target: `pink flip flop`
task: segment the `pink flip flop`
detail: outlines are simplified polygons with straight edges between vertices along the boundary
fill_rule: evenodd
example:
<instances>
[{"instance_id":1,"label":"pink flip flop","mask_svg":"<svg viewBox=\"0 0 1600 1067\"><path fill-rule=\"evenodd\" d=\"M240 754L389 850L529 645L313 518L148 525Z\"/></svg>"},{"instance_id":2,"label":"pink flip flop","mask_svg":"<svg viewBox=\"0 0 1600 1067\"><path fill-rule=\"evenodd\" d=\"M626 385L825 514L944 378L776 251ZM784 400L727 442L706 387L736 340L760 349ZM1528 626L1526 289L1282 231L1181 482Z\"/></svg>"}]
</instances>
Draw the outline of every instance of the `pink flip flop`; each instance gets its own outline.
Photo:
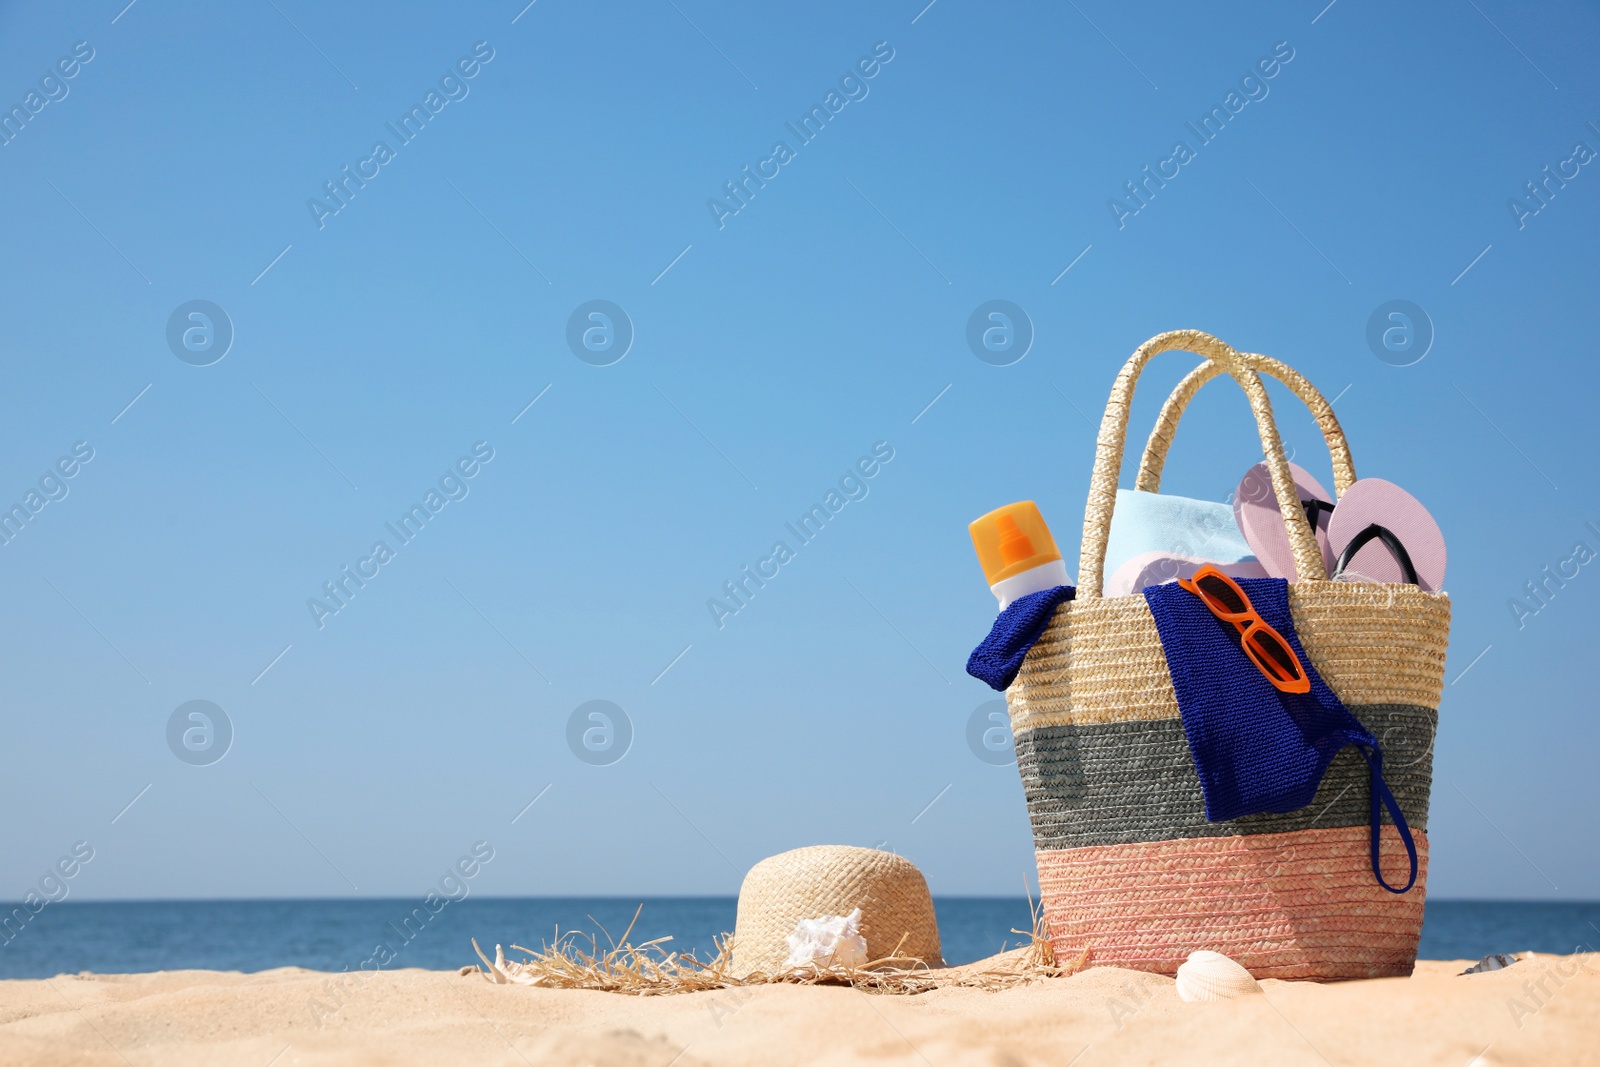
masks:
<instances>
[{"instance_id":1,"label":"pink flip flop","mask_svg":"<svg viewBox=\"0 0 1600 1067\"><path fill-rule=\"evenodd\" d=\"M1256 561L1247 561L1220 563L1212 560L1160 552L1149 552L1130 557L1105 583L1104 597L1138 595L1147 587L1189 577L1201 567L1209 564L1229 575L1238 578L1268 577L1266 570Z\"/></svg>"},{"instance_id":2,"label":"pink flip flop","mask_svg":"<svg viewBox=\"0 0 1600 1067\"><path fill-rule=\"evenodd\" d=\"M1424 591L1436 592L1441 589L1446 567L1446 544L1439 526L1422 504L1397 484L1378 478L1357 479L1340 500L1327 526L1328 543L1334 559L1331 576L1341 580L1415 584Z\"/></svg>"},{"instance_id":3,"label":"pink flip flop","mask_svg":"<svg viewBox=\"0 0 1600 1067\"><path fill-rule=\"evenodd\" d=\"M1255 465L1242 478L1234 494L1233 507L1235 518L1241 532L1268 576L1283 578L1293 583L1298 580L1293 554L1267 466L1264 462ZM1307 508L1326 569L1334 560L1329 541L1329 516L1333 509L1333 498L1309 472L1291 462L1289 466L1300 499Z\"/></svg>"}]
</instances>

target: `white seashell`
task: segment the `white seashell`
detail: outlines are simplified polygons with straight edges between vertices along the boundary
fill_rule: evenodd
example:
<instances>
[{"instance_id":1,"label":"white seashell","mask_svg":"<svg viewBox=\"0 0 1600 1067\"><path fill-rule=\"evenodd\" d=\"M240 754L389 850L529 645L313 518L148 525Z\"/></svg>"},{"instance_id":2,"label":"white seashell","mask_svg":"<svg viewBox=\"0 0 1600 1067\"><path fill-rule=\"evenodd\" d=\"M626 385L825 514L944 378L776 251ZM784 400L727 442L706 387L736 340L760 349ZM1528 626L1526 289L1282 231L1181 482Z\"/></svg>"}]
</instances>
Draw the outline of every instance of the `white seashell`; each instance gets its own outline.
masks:
<instances>
[{"instance_id":1,"label":"white seashell","mask_svg":"<svg viewBox=\"0 0 1600 1067\"><path fill-rule=\"evenodd\" d=\"M825 916L815 919L802 919L786 938L790 952L785 964L786 968L814 966L822 971L836 966L847 969L861 966L867 962L867 943L859 928L862 917L861 909L856 908L847 916Z\"/></svg>"},{"instance_id":2,"label":"white seashell","mask_svg":"<svg viewBox=\"0 0 1600 1067\"><path fill-rule=\"evenodd\" d=\"M1219 1001L1262 992L1262 988L1244 967L1230 958L1217 952L1203 950L1192 952L1176 972L1176 986L1179 997L1186 1002L1202 1002Z\"/></svg>"},{"instance_id":3,"label":"white seashell","mask_svg":"<svg viewBox=\"0 0 1600 1067\"><path fill-rule=\"evenodd\" d=\"M539 985L543 980L542 976L531 977L524 973L522 965L506 961L503 954L502 946L498 944L495 947L495 960L484 977L495 984L510 984Z\"/></svg>"}]
</instances>

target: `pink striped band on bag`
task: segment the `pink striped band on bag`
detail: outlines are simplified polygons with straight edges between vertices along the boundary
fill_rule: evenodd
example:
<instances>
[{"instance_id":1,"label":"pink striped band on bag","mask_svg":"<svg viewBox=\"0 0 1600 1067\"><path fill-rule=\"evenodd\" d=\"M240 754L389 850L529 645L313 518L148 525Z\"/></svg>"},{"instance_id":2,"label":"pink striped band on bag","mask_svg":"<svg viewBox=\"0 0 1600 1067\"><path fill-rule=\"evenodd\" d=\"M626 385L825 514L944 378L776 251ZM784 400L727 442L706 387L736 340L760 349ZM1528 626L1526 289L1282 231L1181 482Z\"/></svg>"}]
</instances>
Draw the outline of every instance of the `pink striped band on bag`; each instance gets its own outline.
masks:
<instances>
[{"instance_id":1,"label":"pink striped band on bag","mask_svg":"<svg viewBox=\"0 0 1600 1067\"><path fill-rule=\"evenodd\" d=\"M1232 957L1258 978L1345 979L1410 975L1421 929L1428 855L1427 834L1418 832L1419 871L1416 890L1399 898L1384 891L1373 877L1367 826L1036 851L1046 917L1057 958L1073 959L1087 947L1092 963L1172 974L1193 950L1209 949ZM1392 826L1385 826L1382 839L1383 870L1404 872L1409 860Z\"/></svg>"}]
</instances>

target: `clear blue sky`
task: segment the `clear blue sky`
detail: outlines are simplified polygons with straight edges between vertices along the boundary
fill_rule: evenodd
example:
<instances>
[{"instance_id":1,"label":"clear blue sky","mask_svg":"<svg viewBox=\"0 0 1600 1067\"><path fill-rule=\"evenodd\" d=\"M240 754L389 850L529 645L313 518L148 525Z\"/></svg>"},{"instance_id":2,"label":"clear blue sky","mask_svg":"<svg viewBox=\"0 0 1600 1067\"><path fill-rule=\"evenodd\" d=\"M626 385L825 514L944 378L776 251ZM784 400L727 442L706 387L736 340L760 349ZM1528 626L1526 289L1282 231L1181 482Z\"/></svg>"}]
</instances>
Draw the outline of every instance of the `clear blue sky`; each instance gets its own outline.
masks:
<instances>
[{"instance_id":1,"label":"clear blue sky","mask_svg":"<svg viewBox=\"0 0 1600 1067\"><path fill-rule=\"evenodd\" d=\"M1431 507L1448 536L1455 622L1436 764L1430 889L1438 896L1598 897L1595 681L1600 563L1584 566L1520 626L1508 603L1582 541L1600 551L1593 338L1600 165L1571 162L1577 141L1600 150L1599 18L1578 3L1243 4L1222 13L1138 4L823 3L786 9L695 0L379 5L95 3L0 7L0 105L23 108L0 152L9 253L1 264L0 504L19 503L82 440L94 453L0 552L0 713L4 722L0 894L18 897L79 839L97 850L71 884L76 898L418 894L479 838L497 850L474 889L495 894L732 893L750 863L802 843L886 843L921 865L938 893L1017 893L1033 862L1018 776L969 752L965 724L991 693L961 668L993 615L965 523L1000 503L1036 498L1075 566L1094 427L1116 369L1147 336L1189 326L1291 362L1337 400L1361 472L1401 482ZM1220 382L1201 395L1176 442L1167 489L1222 500L1258 452L1244 400ZM894 458L721 629L706 605L882 440ZM1019 304L1036 332L1026 358L1003 368L978 360L964 340L968 315L991 298ZM1436 335L1426 359L1397 368L1368 349L1367 319L1390 299L1423 307ZM625 759L594 767L568 750L567 718L590 699L619 704L635 733ZM221 762L191 767L168 749L167 719L191 699L224 708L235 735ZM168 317L192 299L224 308L236 335L221 361L195 367L168 347ZM622 307L635 335L621 362L580 361L566 342L569 315L591 299ZM492 451L409 545L386 531L481 442ZM1121 228L1109 201L1182 138L1195 153ZM810 144L788 130L877 49L882 57ZM320 630L307 604L346 564L378 571ZM1328 466L1309 419L1276 393L1296 460L1327 479ZM1190 359L1164 357L1135 405L1136 441ZM1521 222L1507 204L1548 166L1575 175ZM707 206L746 165L773 175L735 215ZM1237 89L1246 103L1209 145L1187 129ZM439 109L407 144L391 131L432 89ZM323 189L347 167L370 176L341 207ZM1293 59L1240 86L1276 48ZM395 558L362 564L381 539Z\"/></svg>"}]
</instances>

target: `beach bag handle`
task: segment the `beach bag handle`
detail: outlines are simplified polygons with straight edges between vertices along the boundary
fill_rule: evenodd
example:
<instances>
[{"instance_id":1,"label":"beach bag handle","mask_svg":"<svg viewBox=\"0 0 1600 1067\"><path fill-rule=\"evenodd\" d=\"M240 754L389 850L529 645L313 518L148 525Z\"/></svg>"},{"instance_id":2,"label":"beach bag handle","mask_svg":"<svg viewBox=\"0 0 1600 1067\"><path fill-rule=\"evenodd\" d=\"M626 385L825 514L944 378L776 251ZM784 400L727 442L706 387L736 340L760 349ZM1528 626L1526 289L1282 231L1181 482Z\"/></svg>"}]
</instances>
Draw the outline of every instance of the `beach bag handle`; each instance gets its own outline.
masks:
<instances>
[{"instance_id":1,"label":"beach bag handle","mask_svg":"<svg viewBox=\"0 0 1600 1067\"><path fill-rule=\"evenodd\" d=\"M1327 579L1321 554L1302 507L1272 413L1270 399L1250 360L1218 339L1199 330L1179 330L1159 334L1141 345L1122 368L1113 386L1097 438L1096 454L1085 512L1076 597L1079 601L1102 597L1104 561L1124 449L1133 393L1143 366L1156 354L1175 349L1199 354L1231 375L1241 386L1250 402L1300 582Z\"/></svg>"},{"instance_id":2,"label":"beach bag handle","mask_svg":"<svg viewBox=\"0 0 1600 1067\"><path fill-rule=\"evenodd\" d=\"M1344 434L1331 405L1309 381L1288 365L1266 356L1254 353L1239 353L1252 370L1272 376L1289 388L1307 407L1319 425L1331 455L1336 498L1340 498L1356 478L1352 457ZM1135 489L1153 493L1159 491L1164 464L1178 424L1188 404L1203 385L1223 372L1221 365L1207 360L1184 378L1164 404L1141 458Z\"/></svg>"}]
</instances>

